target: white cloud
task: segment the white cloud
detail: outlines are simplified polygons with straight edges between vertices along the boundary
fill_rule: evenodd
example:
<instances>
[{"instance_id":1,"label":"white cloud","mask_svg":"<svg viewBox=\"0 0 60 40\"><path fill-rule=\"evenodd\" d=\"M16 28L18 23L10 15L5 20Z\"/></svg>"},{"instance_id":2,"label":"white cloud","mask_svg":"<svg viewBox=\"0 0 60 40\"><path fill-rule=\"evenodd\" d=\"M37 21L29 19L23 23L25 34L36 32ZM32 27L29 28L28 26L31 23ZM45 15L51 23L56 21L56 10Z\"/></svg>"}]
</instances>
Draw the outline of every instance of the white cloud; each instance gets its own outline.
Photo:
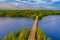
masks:
<instances>
[{"instance_id":1,"label":"white cloud","mask_svg":"<svg viewBox=\"0 0 60 40\"><path fill-rule=\"evenodd\" d=\"M44 0L32 0L36 2L30 2L31 0L24 1L18 0L14 0L16 1L26 3L35 4L44 3L51 4L51 3L60 1L60 0L51 0L51 2L47 2L47 0L42 1ZM0 2L5 2L9 0L7 0L0 0Z\"/></svg>"},{"instance_id":2,"label":"white cloud","mask_svg":"<svg viewBox=\"0 0 60 40\"><path fill-rule=\"evenodd\" d=\"M0 0L1 1L6 1L4 0Z\"/></svg>"},{"instance_id":3,"label":"white cloud","mask_svg":"<svg viewBox=\"0 0 60 40\"><path fill-rule=\"evenodd\" d=\"M52 9L56 8L57 7L49 6L44 6L45 8Z\"/></svg>"},{"instance_id":4,"label":"white cloud","mask_svg":"<svg viewBox=\"0 0 60 40\"><path fill-rule=\"evenodd\" d=\"M35 0L37 4L36 4L29 2L12 2L4 3L0 4L0 8L4 8L15 9L41 9L39 8L43 9L45 8L48 9L53 9L57 7L51 6L47 6L52 2L49 3L45 1L39 0ZM15 1L19 1L21 0L17 0ZM57 1L52 1L55 2ZM1 1L2 0L0 0L0 1ZM25 5L25 3L26 3L26 4ZM40 3L40 4L39 5L39 3ZM34 4L34 5L33 6L33 4ZM42 4L43 4L43 5L42 6Z\"/></svg>"},{"instance_id":5,"label":"white cloud","mask_svg":"<svg viewBox=\"0 0 60 40\"><path fill-rule=\"evenodd\" d=\"M59 2L60 0L49 0L52 2L47 2L47 0L42 1L44 0L34 0L38 3L37 4L41 3L52 4L54 2Z\"/></svg>"},{"instance_id":6,"label":"white cloud","mask_svg":"<svg viewBox=\"0 0 60 40\"><path fill-rule=\"evenodd\" d=\"M60 1L60 0L51 0L51 2L56 2Z\"/></svg>"},{"instance_id":7,"label":"white cloud","mask_svg":"<svg viewBox=\"0 0 60 40\"><path fill-rule=\"evenodd\" d=\"M31 0L26 1L16 0L16 1L25 3L36 4L43 3L47 3L47 1L39 0L32 0L35 2L31 2Z\"/></svg>"},{"instance_id":8,"label":"white cloud","mask_svg":"<svg viewBox=\"0 0 60 40\"><path fill-rule=\"evenodd\" d=\"M47 3L47 1L40 0L36 0L37 4L42 3Z\"/></svg>"},{"instance_id":9,"label":"white cloud","mask_svg":"<svg viewBox=\"0 0 60 40\"><path fill-rule=\"evenodd\" d=\"M0 5L0 8L12 8L12 6L4 5Z\"/></svg>"},{"instance_id":10,"label":"white cloud","mask_svg":"<svg viewBox=\"0 0 60 40\"><path fill-rule=\"evenodd\" d=\"M4 3L0 4L0 9L17 9L16 5L17 7L17 4L13 2L9 2L11 3Z\"/></svg>"},{"instance_id":11,"label":"white cloud","mask_svg":"<svg viewBox=\"0 0 60 40\"><path fill-rule=\"evenodd\" d=\"M32 1L36 1L31 3L30 1L32 0L22 1L20 0L16 0L16 1L25 3L36 4L42 3L51 4L54 2L56 2L60 1L60 0L51 0L51 2L47 2L47 0L42 1L44 0L34 0Z\"/></svg>"},{"instance_id":12,"label":"white cloud","mask_svg":"<svg viewBox=\"0 0 60 40\"><path fill-rule=\"evenodd\" d=\"M0 2L3 2L7 0L5 0L0 0Z\"/></svg>"}]
</instances>

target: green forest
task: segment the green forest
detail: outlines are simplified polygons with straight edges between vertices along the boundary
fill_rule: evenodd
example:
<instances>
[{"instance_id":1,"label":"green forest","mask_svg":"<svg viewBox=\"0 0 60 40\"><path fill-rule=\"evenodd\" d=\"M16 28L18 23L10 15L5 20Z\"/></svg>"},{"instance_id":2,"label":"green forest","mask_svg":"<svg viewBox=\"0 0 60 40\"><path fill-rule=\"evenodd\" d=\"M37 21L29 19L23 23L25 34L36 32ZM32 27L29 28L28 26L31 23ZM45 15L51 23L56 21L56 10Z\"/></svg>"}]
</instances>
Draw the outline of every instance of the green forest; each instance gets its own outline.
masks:
<instances>
[{"instance_id":1,"label":"green forest","mask_svg":"<svg viewBox=\"0 0 60 40\"><path fill-rule=\"evenodd\" d=\"M35 18L37 16L39 16L39 20L40 19L45 16L54 15L59 15L60 14L60 10L0 10L0 17L24 17Z\"/></svg>"},{"instance_id":2,"label":"green forest","mask_svg":"<svg viewBox=\"0 0 60 40\"><path fill-rule=\"evenodd\" d=\"M2 40L28 40L28 39L30 32L30 28L24 28L23 30L19 30L15 32L13 32L13 31L9 33L9 34L4 36ZM47 37L44 31L38 28L36 30L37 38L34 39L41 40L52 40L52 38L51 37Z\"/></svg>"}]
</instances>

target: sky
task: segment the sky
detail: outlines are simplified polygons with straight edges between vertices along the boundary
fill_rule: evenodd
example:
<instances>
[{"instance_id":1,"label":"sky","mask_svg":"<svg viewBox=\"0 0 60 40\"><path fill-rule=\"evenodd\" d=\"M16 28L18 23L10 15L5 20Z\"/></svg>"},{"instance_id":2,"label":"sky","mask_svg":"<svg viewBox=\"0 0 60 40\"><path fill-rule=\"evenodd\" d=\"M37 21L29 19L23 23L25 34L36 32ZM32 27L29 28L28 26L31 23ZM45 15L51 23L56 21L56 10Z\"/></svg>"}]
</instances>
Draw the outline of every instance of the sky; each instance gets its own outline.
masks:
<instances>
[{"instance_id":1,"label":"sky","mask_svg":"<svg viewBox=\"0 0 60 40\"><path fill-rule=\"evenodd\" d=\"M0 9L6 9L4 10L9 9L16 9L23 10L27 9L38 10L43 9L48 10L46 9L53 10L60 10L60 0L0 0Z\"/></svg>"}]
</instances>

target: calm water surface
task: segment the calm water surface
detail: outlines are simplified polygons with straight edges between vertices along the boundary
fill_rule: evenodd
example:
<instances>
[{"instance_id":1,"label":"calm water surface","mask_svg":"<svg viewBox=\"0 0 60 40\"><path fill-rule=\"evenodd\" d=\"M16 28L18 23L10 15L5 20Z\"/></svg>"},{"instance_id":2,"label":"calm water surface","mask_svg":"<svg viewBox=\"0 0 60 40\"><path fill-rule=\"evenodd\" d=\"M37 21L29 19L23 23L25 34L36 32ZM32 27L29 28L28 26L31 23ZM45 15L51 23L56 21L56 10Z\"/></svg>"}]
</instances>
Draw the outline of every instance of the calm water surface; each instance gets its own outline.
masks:
<instances>
[{"instance_id":1,"label":"calm water surface","mask_svg":"<svg viewBox=\"0 0 60 40\"><path fill-rule=\"evenodd\" d=\"M34 20L31 18L12 18L4 17L0 17L0 40L2 40L2 38L3 36L8 34L9 32L13 31L20 30L26 27L30 27L31 28L33 24ZM52 37L53 40L60 40L60 15L51 15L53 16L48 16L44 17L40 20L38 22L38 27L45 31L46 35Z\"/></svg>"}]
</instances>

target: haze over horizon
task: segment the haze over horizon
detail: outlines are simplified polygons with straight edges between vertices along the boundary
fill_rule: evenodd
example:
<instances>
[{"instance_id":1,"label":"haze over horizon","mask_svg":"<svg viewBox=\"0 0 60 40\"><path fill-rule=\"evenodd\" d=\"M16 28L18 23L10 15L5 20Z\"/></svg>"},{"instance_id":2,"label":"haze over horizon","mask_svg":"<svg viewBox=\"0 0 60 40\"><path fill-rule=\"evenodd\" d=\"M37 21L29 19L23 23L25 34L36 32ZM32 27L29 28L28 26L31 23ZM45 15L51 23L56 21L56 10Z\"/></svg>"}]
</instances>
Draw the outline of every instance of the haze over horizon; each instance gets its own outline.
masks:
<instances>
[{"instance_id":1,"label":"haze over horizon","mask_svg":"<svg viewBox=\"0 0 60 40\"><path fill-rule=\"evenodd\" d=\"M0 0L0 9L6 10L7 9L13 9L11 10L15 9L24 10L26 9L37 10L43 9L48 10L48 9L51 10L60 10L60 0Z\"/></svg>"}]
</instances>

